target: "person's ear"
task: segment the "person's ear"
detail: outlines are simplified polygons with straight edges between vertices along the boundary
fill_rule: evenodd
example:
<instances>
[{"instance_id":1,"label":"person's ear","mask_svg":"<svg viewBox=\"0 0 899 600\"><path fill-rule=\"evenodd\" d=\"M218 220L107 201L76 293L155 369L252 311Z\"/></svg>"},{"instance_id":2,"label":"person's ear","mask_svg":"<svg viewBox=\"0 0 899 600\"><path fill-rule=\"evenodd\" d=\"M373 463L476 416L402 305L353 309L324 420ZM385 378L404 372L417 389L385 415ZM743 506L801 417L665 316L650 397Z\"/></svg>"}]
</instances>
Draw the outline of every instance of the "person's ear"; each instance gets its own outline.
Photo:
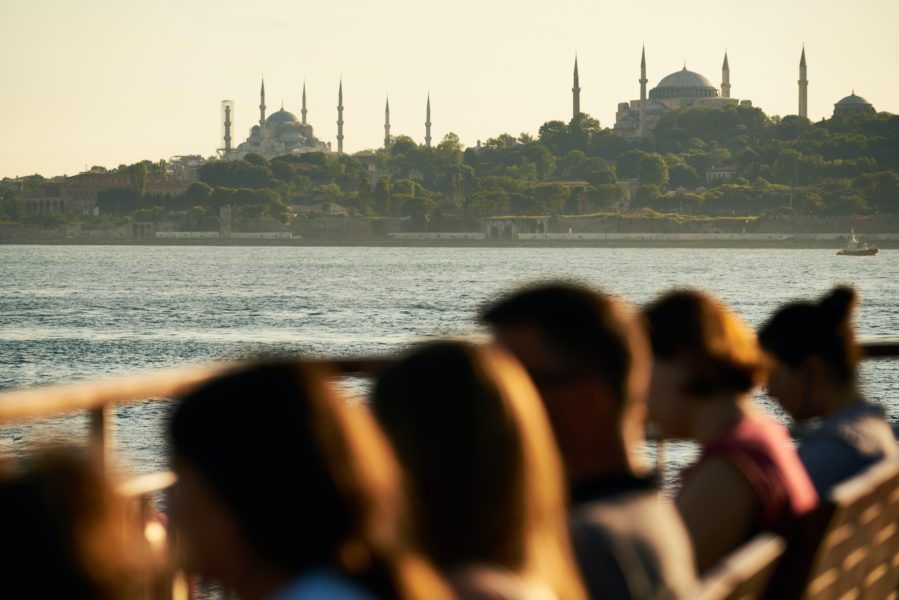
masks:
<instances>
[{"instance_id":1,"label":"person's ear","mask_svg":"<svg viewBox=\"0 0 899 600\"><path fill-rule=\"evenodd\" d=\"M590 387L591 401L595 417L603 420L603 422L610 422L615 419L620 412L618 399L610 386L605 381L592 375L587 382Z\"/></svg>"},{"instance_id":2,"label":"person's ear","mask_svg":"<svg viewBox=\"0 0 899 600\"><path fill-rule=\"evenodd\" d=\"M802 364L803 377L812 379L814 381L818 381L827 374L827 366L821 358L811 354Z\"/></svg>"}]
</instances>

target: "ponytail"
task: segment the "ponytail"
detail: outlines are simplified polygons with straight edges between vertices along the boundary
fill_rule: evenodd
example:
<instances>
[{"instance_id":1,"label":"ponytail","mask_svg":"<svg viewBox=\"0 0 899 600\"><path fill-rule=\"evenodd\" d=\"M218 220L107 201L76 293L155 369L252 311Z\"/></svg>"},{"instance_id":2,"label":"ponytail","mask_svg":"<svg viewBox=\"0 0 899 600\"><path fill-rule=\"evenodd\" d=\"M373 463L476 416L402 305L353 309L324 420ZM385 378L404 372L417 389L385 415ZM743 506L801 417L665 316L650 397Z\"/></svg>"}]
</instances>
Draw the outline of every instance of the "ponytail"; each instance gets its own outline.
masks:
<instances>
[{"instance_id":1,"label":"ponytail","mask_svg":"<svg viewBox=\"0 0 899 600\"><path fill-rule=\"evenodd\" d=\"M816 303L798 302L789 304L778 310L761 329L759 337L763 349L792 368L797 368L812 355L824 360L836 381L847 382L854 379L859 358L859 350L856 342L853 321L858 296L853 288L846 286L837 286Z\"/></svg>"}]
</instances>

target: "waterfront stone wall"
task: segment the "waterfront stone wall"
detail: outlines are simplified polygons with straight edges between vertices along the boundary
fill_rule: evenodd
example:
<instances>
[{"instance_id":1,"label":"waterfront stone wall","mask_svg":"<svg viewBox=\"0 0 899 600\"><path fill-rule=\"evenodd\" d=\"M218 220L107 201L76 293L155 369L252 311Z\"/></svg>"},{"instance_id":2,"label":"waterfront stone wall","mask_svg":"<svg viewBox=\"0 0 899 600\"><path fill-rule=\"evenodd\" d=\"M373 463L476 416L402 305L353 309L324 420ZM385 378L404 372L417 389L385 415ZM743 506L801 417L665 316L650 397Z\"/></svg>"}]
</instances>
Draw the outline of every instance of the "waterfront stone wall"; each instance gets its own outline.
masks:
<instances>
[{"instance_id":1,"label":"waterfront stone wall","mask_svg":"<svg viewBox=\"0 0 899 600\"><path fill-rule=\"evenodd\" d=\"M844 241L853 228L865 242L894 242L899 234L899 216L853 217L818 217L798 216L750 219L715 218L693 219L664 216L622 216L601 215L566 217L508 217L481 219L453 217L421 225L409 218L378 218L344 217L297 219L287 232L276 223L255 223L253 227L231 233L230 240L293 240L299 243L343 243L400 244L404 241L478 241L499 244L521 241L530 243L576 241L694 240L751 242L758 241ZM0 224L0 243L137 243L148 239L160 242L208 238L226 240L216 232L210 236L202 232L175 232L169 223L133 223L120 225L103 225L71 224L48 228L18 224Z\"/></svg>"}]
</instances>

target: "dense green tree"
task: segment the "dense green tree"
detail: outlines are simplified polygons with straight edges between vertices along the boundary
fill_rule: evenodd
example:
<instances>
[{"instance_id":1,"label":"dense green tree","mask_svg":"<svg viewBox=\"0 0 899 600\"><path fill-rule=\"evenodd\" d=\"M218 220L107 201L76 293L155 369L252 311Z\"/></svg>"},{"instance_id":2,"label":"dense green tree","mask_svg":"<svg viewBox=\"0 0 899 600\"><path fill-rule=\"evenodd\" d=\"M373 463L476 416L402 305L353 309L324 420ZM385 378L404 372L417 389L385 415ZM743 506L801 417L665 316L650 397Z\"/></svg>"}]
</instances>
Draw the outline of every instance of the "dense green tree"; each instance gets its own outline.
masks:
<instances>
[{"instance_id":1,"label":"dense green tree","mask_svg":"<svg viewBox=\"0 0 899 600\"><path fill-rule=\"evenodd\" d=\"M271 169L265 164L259 164L259 160L218 161L209 162L201 166L198 170L199 180L214 187L229 187L264 188L271 187L273 183L273 175Z\"/></svg>"},{"instance_id":2,"label":"dense green tree","mask_svg":"<svg viewBox=\"0 0 899 600\"><path fill-rule=\"evenodd\" d=\"M683 160L669 167L669 185L674 188L682 187L688 189L692 189L696 187L700 184L700 180L694 168Z\"/></svg>"},{"instance_id":3,"label":"dense green tree","mask_svg":"<svg viewBox=\"0 0 899 600\"><path fill-rule=\"evenodd\" d=\"M587 209L594 211L605 211L623 208L628 202L630 197L628 189L623 186L615 184L601 184L595 186L589 196L592 201L592 205Z\"/></svg>"},{"instance_id":4,"label":"dense green tree","mask_svg":"<svg viewBox=\"0 0 899 600\"><path fill-rule=\"evenodd\" d=\"M662 187L667 185L669 177L668 166L663 156L657 153L649 153L640 158L637 168L637 175L642 185L652 185Z\"/></svg>"},{"instance_id":5,"label":"dense green tree","mask_svg":"<svg viewBox=\"0 0 899 600\"><path fill-rule=\"evenodd\" d=\"M618 157L616 164L616 169L618 177L625 179L634 179L638 177L638 165L640 161L647 154L640 149L633 149Z\"/></svg>"},{"instance_id":6,"label":"dense green tree","mask_svg":"<svg viewBox=\"0 0 899 600\"><path fill-rule=\"evenodd\" d=\"M141 197L145 195L146 191L146 181L148 173L148 160L131 165L128 169L129 178L131 187L137 196Z\"/></svg>"},{"instance_id":7,"label":"dense green tree","mask_svg":"<svg viewBox=\"0 0 899 600\"><path fill-rule=\"evenodd\" d=\"M11 221L19 221L24 215L22 204L21 196L18 192L11 190L6 190L0 189L0 220Z\"/></svg>"},{"instance_id":8,"label":"dense green tree","mask_svg":"<svg viewBox=\"0 0 899 600\"><path fill-rule=\"evenodd\" d=\"M376 212L380 214L386 214L387 209L390 201L391 191L391 180L389 176L385 176L378 179L373 194L373 205Z\"/></svg>"},{"instance_id":9,"label":"dense green tree","mask_svg":"<svg viewBox=\"0 0 899 600\"><path fill-rule=\"evenodd\" d=\"M508 213L510 201L508 193L500 189L481 191L472 194L465 206L466 212L469 216L481 217Z\"/></svg>"},{"instance_id":10,"label":"dense green tree","mask_svg":"<svg viewBox=\"0 0 899 600\"><path fill-rule=\"evenodd\" d=\"M185 200L192 205L202 205L206 204L213 191L213 187L201 181L192 183L185 193Z\"/></svg>"}]
</instances>

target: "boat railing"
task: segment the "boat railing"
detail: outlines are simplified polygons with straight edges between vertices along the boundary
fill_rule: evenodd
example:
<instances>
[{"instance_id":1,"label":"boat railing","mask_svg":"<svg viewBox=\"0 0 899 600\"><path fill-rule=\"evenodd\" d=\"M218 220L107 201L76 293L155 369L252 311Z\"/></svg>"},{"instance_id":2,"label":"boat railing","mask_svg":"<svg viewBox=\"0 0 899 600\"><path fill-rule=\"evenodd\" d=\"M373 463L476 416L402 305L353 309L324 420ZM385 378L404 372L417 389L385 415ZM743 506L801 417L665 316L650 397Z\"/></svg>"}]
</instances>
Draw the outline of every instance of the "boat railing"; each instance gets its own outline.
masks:
<instances>
[{"instance_id":1,"label":"boat railing","mask_svg":"<svg viewBox=\"0 0 899 600\"><path fill-rule=\"evenodd\" d=\"M108 469L117 407L155 400L171 400L182 396L223 373L236 367L239 363L229 362L168 369L149 373L91 381L52 385L0 392L0 427L36 421L78 412L88 412L88 446L99 464ZM124 480L116 486L119 494L136 502L141 516L146 518L151 512L150 498L155 494L166 491L176 483L176 476L168 470ZM395 360L391 357L372 356L368 357L325 359L303 359L308 363L316 365L338 376L372 376ZM861 343L862 356L866 359L899 359L899 340ZM174 572L163 594L152 594L148 597L180 599L191 597L191 589L186 584L183 576ZM664 468L663 449L659 442L657 453L657 465L660 470Z\"/></svg>"}]
</instances>

